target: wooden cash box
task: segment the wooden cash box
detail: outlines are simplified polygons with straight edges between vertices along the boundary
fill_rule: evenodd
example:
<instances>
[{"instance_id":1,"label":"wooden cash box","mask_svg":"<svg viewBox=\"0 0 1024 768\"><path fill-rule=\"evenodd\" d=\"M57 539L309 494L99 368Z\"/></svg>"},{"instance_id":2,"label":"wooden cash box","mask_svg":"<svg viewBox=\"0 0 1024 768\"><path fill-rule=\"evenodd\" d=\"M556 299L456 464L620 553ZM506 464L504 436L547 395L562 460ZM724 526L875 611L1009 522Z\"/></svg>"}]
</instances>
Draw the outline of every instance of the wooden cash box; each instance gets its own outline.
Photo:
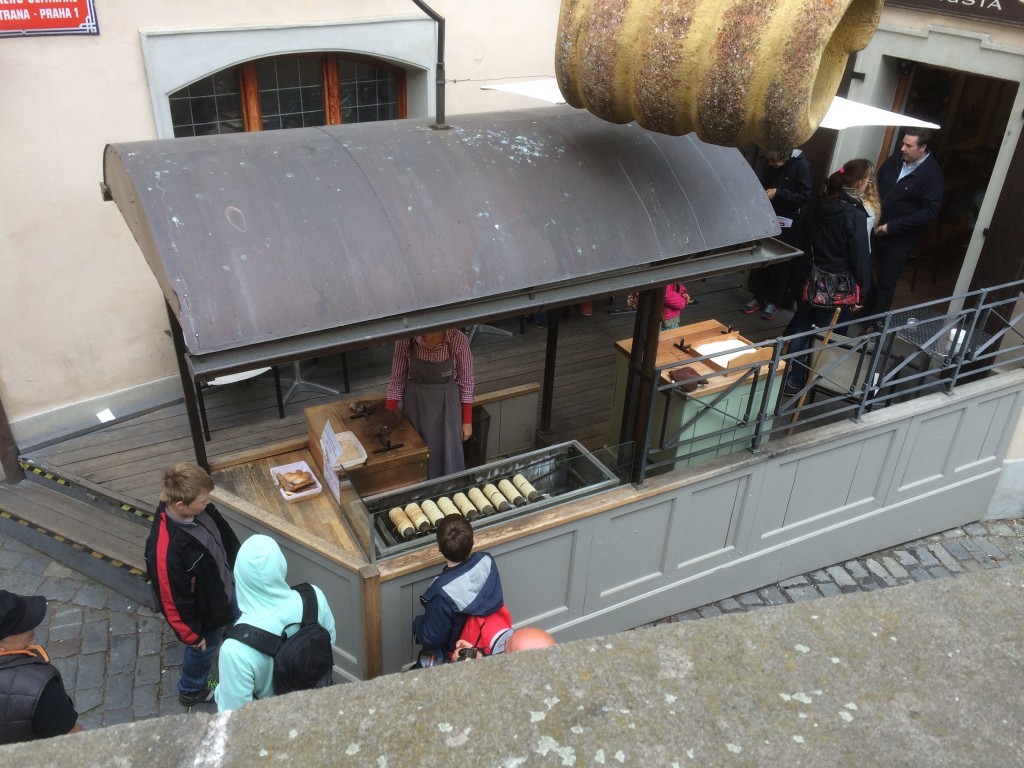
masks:
<instances>
[{"instance_id":1,"label":"wooden cash box","mask_svg":"<svg viewBox=\"0 0 1024 768\"><path fill-rule=\"evenodd\" d=\"M367 433L368 419L357 415L351 408L353 403L365 400L364 398L343 400L310 407L304 410L308 430L309 450L318 468L325 473L331 471L330 467L325 467L319 441L326 424L329 420L335 433L351 431L360 442L368 457L365 464L348 470L347 475L357 493L363 498L427 480L429 450L419 434L401 414L397 414L397 424L390 432L389 439L391 449L378 437Z\"/></svg>"}]
</instances>

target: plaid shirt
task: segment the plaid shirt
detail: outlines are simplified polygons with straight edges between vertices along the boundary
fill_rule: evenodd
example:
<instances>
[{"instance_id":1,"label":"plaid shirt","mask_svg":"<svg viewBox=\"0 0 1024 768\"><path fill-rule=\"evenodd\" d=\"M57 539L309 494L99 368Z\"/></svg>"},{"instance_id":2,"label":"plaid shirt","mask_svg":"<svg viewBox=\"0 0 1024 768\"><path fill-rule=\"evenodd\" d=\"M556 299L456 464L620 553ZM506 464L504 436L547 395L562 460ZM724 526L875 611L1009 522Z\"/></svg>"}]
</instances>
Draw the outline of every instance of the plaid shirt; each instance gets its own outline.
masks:
<instances>
[{"instance_id":1,"label":"plaid shirt","mask_svg":"<svg viewBox=\"0 0 1024 768\"><path fill-rule=\"evenodd\" d=\"M417 359L429 362L442 362L454 355L454 373L460 389L460 401L464 404L473 404L474 385L473 359L468 337L459 330L446 330L444 341L432 350L426 346L421 335L414 338ZM386 391L386 399L390 401L401 401L409 373L409 353L410 345L406 342L400 341L395 343L392 371Z\"/></svg>"}]
</instances>

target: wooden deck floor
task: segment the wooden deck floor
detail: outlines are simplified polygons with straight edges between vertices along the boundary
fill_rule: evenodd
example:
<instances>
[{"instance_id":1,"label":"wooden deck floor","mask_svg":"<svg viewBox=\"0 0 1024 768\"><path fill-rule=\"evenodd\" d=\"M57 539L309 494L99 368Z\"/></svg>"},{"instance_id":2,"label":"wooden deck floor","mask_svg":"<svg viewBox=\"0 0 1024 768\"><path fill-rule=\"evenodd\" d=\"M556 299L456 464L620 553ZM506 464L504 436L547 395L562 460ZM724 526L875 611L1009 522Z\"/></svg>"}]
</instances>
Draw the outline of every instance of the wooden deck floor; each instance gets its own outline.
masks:
<instances>
[{"instance_id":1,"label":"wooden deck floor","mask_svg":"<svg viewBox=\"0 0 1024 768\"><path fill-rule=\"evenodd\" d=\"M156 505L164 468L176 462L194 459L185 406L180 402L26 454L32 460L68 478L84 480L121 499L148 509ZM551 434L553 440L577 439L592 450L605 444L614 373L614 342L632 335L633 313L610 311L606 302L595 302L595 315L587 319L576 313L560 324ZM286 406L286 418L278 420L272 378L268 375L252 381L207 391L206 404L212 435L208 448L209 458L305 434L304 408L335 397L310 391L299 391ZM515 333L510 337L480 333L473 344L478 394L520 384L542 381L546 332L527 323L522 335L516 319L508 319L498 325ZM696 302L684 310L683 323L714 319L730 325L754 342L781 335L790 315L782 311L773 322L740 313L739 306L750 296L742 286L742 275L733 274L687 283ZM392 345L381 345L348 353L351 393L342 397L381 397L390 369ZM313 370L304 367L303 377L341 389L341 358L322 358ZM625 297L618 297L611 308L624 309Z\"/></svg>"}]
</instances>

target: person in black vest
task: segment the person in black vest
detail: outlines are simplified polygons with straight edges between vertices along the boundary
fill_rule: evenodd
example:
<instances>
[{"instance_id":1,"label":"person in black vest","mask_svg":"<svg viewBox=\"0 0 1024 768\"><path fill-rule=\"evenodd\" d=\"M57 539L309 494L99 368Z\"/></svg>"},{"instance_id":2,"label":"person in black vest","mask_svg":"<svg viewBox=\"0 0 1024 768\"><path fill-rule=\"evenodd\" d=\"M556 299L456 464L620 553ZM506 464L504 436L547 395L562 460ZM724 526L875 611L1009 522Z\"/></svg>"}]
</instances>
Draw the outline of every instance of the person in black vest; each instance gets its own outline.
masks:
<instances>
[{"instance_id":1,"label":"person in black vest","mask_svg":"<svg viewBox=\"0 0 1024 768\"><path fill-rule=\"evenodd\" d=\"M34 644L36 627L43 621L47 608L46 598L39 596L22 596L0 589L0 744L15 743L82 731L73 702L65 689L60 673L51 663L43 647Z\"/></svg>"},{"instance_id":2,"label":"person in black vest","mask_svg":"<svg viewBox=\"0 0 1024 768\"><path fill-rule=\"evenodd\" d=\"M911 128L904 131L900 150L888 158L878 170L877 177L882 213L874 228L871 246L872 261L877 264L878 271L873 290L868 300L866 315L885 313L891 308L897 283L904 266L924 233L926 226L939 215L945 184L943 171L930 149L934 139L933 131L927 129Z\"/></svg>"},{"instance_id":3,"label":"person in black vest","mask_svg":"<svg viewBox=\"0 0 1024 768\"><path fill-rule=\"evenodd\" d=\"M766 163L763 174L765 190L782 227L779 239L789 245L802 249L801 219L804 211L812 196L812 170L810 162L801 155L793 156L793 150L772 150L765 153ZM799 265L799 258L793 258L786 261L773 263L764 269L763 289L742 305L741 310L748 315L760 311L762 320L772 320L776 317L779 305L784 302L794 271Z\"/></svg>"}]
</instances>

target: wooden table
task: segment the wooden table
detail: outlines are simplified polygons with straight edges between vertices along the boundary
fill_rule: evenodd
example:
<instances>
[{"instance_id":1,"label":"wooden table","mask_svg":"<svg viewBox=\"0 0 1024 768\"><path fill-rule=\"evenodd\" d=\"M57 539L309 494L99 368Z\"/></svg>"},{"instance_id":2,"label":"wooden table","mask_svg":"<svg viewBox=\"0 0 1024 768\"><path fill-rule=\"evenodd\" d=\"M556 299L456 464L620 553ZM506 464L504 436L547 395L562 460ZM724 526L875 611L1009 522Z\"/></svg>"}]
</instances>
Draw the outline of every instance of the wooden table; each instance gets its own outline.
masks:
<instances>
[{"instance_id":1,"label":"wooden table","mask_svg":"<svg viewBox=\"0 0 1024 768\"><path fill-rule=\"evenodd\" d=\"M660 332L655 366L660 367L677 364L686 364L708 379L708 384L688 394L676 389L664 392L656 399L654 426L648 442L654 452L661 451L661 424L665 425L668 452L680 459L674 466L681 467L740 450L742 445L730 441L753 434L753 425L740 425L751 405L750 398L762 396L773 349L767 347L740 354L731 360L728 367L721 366L711 360L695 361L701 354L697 348L708 343L731 340L747 345L751 342L714 319ZM608 445L617 445L624 406L626 382L632 339L615 342L617 354L615 383L609 426ZM769 397L775 398L781 388L782 376L777 374L769 383L771 390ZM763 363L756 371L757 386L751 387L751 364ZM661 372L660 385L670 385L669 369ZM778 374L784 372L784 364L780 363ZM666 458L666 452L660 452L659 460ZM689 349L680 349L680 342Z\"/></svg>"}]
</instances>

